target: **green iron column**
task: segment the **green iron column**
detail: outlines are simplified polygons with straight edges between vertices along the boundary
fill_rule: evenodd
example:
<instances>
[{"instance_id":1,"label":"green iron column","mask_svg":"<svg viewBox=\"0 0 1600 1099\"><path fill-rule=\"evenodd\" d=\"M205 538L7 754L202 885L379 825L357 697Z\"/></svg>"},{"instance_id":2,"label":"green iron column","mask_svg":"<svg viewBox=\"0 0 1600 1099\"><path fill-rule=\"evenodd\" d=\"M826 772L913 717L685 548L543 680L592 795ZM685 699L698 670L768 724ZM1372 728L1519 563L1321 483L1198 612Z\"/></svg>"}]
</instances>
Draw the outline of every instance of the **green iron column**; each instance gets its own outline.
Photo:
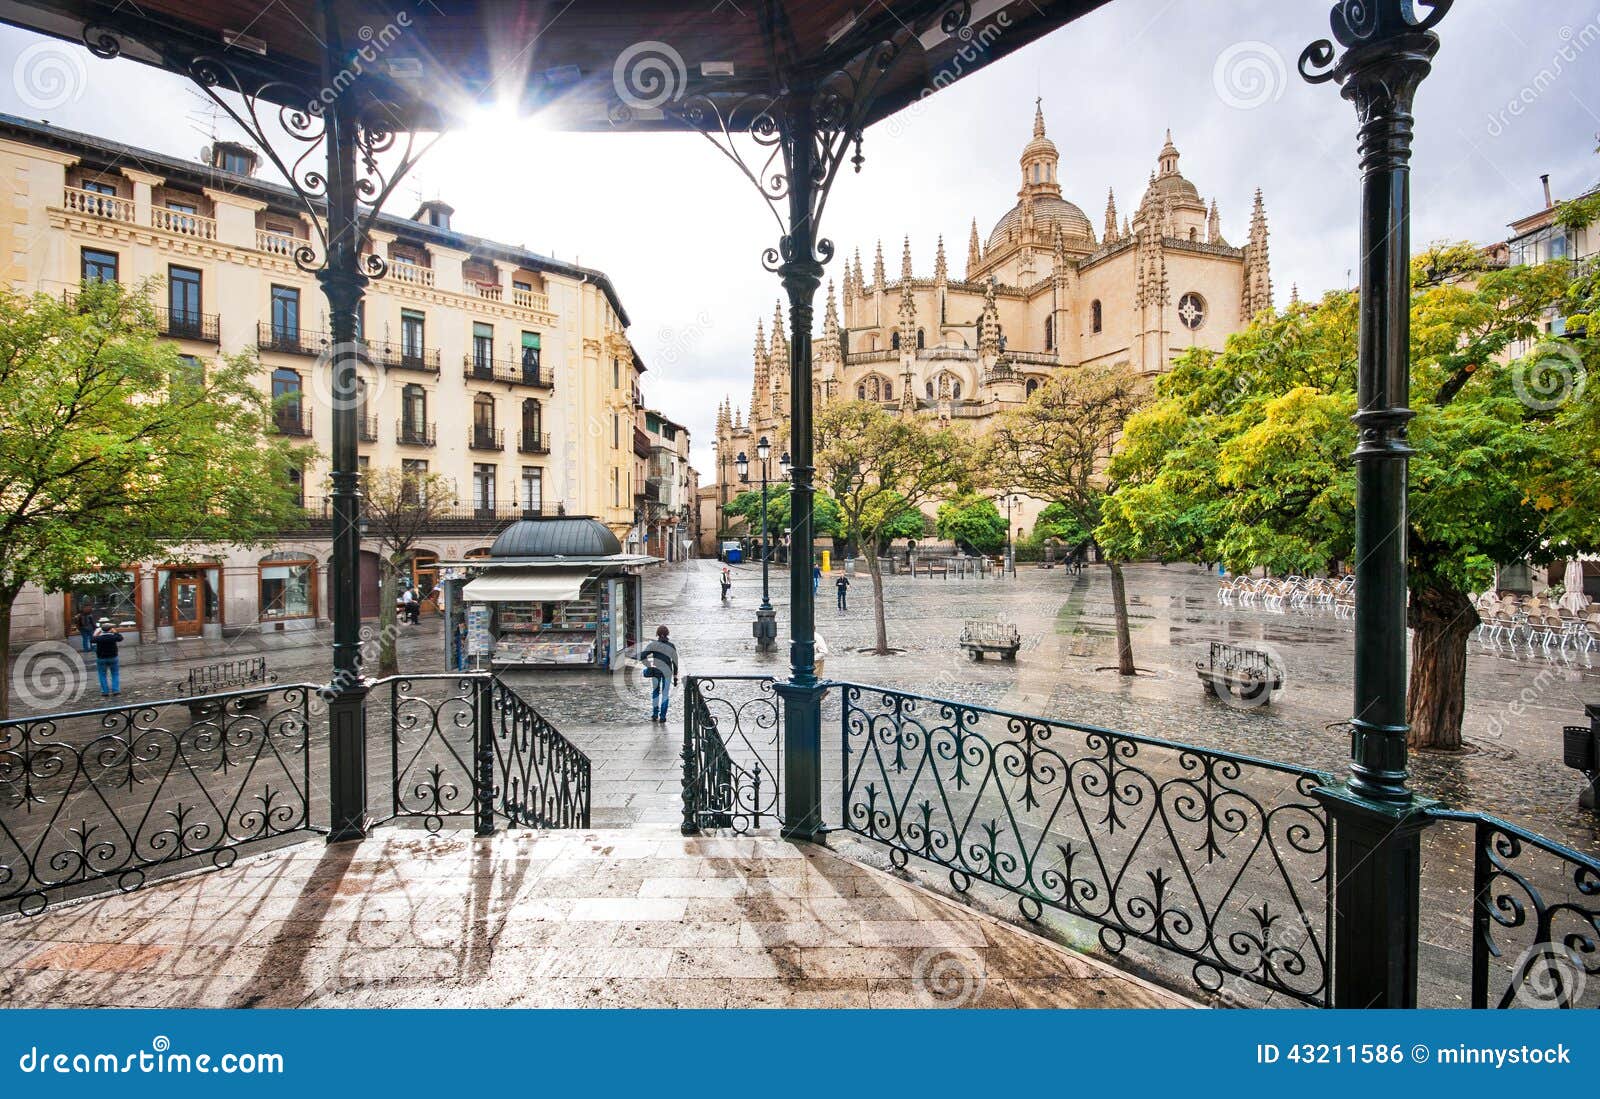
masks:
<instances>
[{"instance_id":1,"label":"green iron column","mask_svg":"<svg viewBox=\"0 0 1600 1099\"><path fill-rule=\"evenodd\" d=\"M1412 100L1440 45L1431 29L1450 7L1450 0L1433 0L1425 17L1416 20L1412 0L1343 1L1331 13L1332 34L1345 51L1335 64L1333 44L1325 40L1310 45L1300 59L1301 74L1313 82L1336 80L1356 109L1362 175L1357 450L1355 663L1350 776L1344 786L1320 794L1334 823L1335 925L1333 999L1338 1007L1410 1007L1416 1005L1421 831L1426 823L1425 806L1407 786L1407 485L1409 400L1410 218L1409 166L1413 131Z\"/></svg>"},{"instance_id":2,"label":"green iron column","mask_svg":"<svg viewBox=\"0 0 1600 1099\"><path fill-rule=\"evenodd\" d=\"M790 100L783 117L789 193L788 234L784 240L779 272L790 306L790 393L792 480L790 515L790 680L776 687L784 702L784 799L782 835L789 838L814 839L821 831L821 688L817 680L815 662L815 608L810 571L813 549L814 450L813 446L812 341L813 302L822 277L822 265L816 258L817 232L813 221L815 177L816 122L812 98L801 96Z\"/></svg>"}]
</instances>

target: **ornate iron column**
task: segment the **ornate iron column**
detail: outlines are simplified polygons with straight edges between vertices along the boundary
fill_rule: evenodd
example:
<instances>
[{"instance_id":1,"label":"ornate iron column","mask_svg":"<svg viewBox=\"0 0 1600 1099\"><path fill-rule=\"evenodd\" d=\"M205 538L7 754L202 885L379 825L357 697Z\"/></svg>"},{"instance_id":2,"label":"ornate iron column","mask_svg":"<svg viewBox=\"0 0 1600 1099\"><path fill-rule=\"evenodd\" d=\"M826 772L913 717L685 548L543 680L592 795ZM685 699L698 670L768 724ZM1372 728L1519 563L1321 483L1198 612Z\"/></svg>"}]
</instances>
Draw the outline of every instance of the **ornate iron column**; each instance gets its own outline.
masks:
<instances>
[{"instance_id":1,"label":"ornate iron column","mask_svg":"<svg viewBox=\"0 0 1600 1099\"><path fill-rule=\"evenodd\" d=\"M1343 788L1321 792L1336 822L1334 999L1338 1007L1412 1007L1416 1001L1421 829L1426 825L1425 806L1407 787L1407 484L1409 400L1410 216L1409 167L1413 131L1412 100L1440 45L1432 29L1449 10L1452 0L1421 0L1431 10L1419 20L1412 0L1341 0L1331 12L1332 35L1346 51L1335 61L1334 44L1324 39L1306 47L1299 64L1302 76L1314 83L1336 80L1357 111L1362 184L1359 331L1357 486L1355 658L1350 777Z\"/></svg>"}]
</instances>

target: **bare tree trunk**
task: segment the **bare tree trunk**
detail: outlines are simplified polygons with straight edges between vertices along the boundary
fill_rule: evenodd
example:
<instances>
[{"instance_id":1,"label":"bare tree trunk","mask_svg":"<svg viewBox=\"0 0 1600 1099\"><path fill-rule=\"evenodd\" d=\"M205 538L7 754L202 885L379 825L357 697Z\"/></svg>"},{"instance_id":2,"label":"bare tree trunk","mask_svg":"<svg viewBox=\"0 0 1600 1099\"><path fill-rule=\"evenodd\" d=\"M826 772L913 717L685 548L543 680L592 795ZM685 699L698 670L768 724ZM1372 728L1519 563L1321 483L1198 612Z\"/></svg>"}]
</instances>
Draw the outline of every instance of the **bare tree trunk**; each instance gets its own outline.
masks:
<instances>
[{"instance_id":1,"label":"bare tree trunk","mask_svg":"<svg viewBox=\"0 0 1600 1099\"><path fill-rule=\"evenodd\" d=\"M1136 673L1132 651L1124 578L1120 561L1108 560L1110 574L1115 623L1119 675L1133 677Z\"/></svg>"},{"instance_id":2,"label":"bare tree trunk","mask_svg":"<svg viewBox=\"0 0 1600 1099\"><path fill-rule=\"evenodd\" d=\"M1462 744L1467 642L1480 620L1469 598L1452 587L1440 586L1412 590L1408 616L1413 632L1408 704L1409 747L1459 751Z\"/></svg>"},{"instance_id":3,"label":"bare tree trunk","mask_svg":"<svg viewBox=\"0 0 1600 1099\"><path fill-rule=\"evenodd\" d=\"M397 573L398 566L386 555L380 553L379 634L378 676L390 676L398 673L397 646L397 616L395 604Z\"/></svg>"},{"instance_id":4,"label":"bare tree trunk","mask_svg":"<svg viewBox=\"0 0 1600 1099\"><path fill-rule=\"evenodd\" d=\"M880 563L875 553L869 553L866 558L869 576L872 582L875 635L875 655L888 655L884 594Z\"/></svg>"}]
</instances>

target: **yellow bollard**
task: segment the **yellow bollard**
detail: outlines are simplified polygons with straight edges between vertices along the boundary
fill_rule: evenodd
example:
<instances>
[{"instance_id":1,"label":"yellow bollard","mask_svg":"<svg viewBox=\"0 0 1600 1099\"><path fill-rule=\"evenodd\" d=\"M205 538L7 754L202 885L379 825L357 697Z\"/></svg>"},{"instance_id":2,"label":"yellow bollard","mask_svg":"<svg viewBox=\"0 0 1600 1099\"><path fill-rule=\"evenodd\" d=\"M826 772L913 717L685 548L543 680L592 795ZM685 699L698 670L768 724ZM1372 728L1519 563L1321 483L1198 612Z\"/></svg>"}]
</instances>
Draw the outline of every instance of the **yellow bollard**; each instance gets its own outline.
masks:
<instances>
[{"instance_id":1,"label":"yellow bollard","mask_svg":"<svg viewBox=\"0 0 1600 1099\"><path fill-rule=\"evenodd\" d=\"M822 572L826 573L831 571L831 551L827 550L821 550L820 566Z\"/></svg>"}]
</instances>

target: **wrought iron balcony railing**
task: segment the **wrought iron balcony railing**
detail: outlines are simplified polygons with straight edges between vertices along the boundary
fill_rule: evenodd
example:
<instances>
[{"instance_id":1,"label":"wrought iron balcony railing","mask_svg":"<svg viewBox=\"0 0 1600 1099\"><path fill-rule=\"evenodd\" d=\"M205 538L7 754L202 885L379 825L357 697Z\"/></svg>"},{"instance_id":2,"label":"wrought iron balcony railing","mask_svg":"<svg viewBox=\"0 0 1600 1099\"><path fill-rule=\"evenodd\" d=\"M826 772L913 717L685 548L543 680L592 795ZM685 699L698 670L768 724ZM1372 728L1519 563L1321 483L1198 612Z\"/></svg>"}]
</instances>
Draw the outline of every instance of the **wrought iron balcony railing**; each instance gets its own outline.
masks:
<instances>
[{"instance_id":1,"label":"wrought iron balcony railing","mask_svg":"<svg viewBox=\"0 0 1600 1099\"><path fill-rule=\"evenodd\" d=\"M304 405L276 408L272 414L274 428L280 434L303 437L309 437L312 433L312 410Z\"/></svg>"},{"instance_id":2,"label":"wrought iron balcony railing","mask_svg":"<svg viewBox=\"0 0 1600 1099\"><path fill-rule=\"evenodd\" d=\"M504 383L548 390L553 388L553 379L539 366L526 364L520 361L500 359L482 359L469 355L463 357L464 377L469 380Z\"/></svg>"},{"instance_id":3,"label":"wrought iron balcony railing","mask_svg":"<svg viewBox=\"0 0 1600 1099\"><path fill-rule=\"evenodd\" d=\"M159 329L162 335L172 338L188 339L214 344L219 343L220 317L216 314L209 314L158 307L156 311Z\"/></svg>"},{"instance_id":4,"label":"wrought iron balcony railing","mask_svg":"<svg viewBox=\"0 0 1600 1099\"><path fill-rule=\"evenodd\" d=\"M468 428L468 445L471 450L499 451L504 450L504 429L498 429L474 425Z\"/></svg>"},{"instance_id":5,"label":"wrought iron balcony railing","mask_svg":"<svg viewBox=\"0 0 1600 1099\"><path fill-rule=\"evenodd\" d=\"M374 415L370 416L358 416L358 442L378 442L378 417Z\"/></svg>"},{"instance_id":6,"label":"wrought iron balcony railing","mask_svg":"<svg viewBox=\"0 0 1600 1099\"><path fill-rule=\"evenodd\" d=\"M324 352L330 340L326 333L277 325L267 322L258 322L257 346L259 350L316 357Z\"/></svg>"},{"instance_id":7,"label":"wrought iron balcony railing","mask_svg":"<svg viewBox=\"0 0 1600 1099\"><path fill-rule=\"evenodd\" d=\"M397 422L396 433L397 442L403 445L424 446L431 447L437 444L436 423L431 422L413 421L402 418Z\"/></svg>"},{"instance_id":8,"label":"wrought iron balcony railing","mask_svg":"<svg viewBox=\"0 0 1600 1099\"><path fill-rule=\"evenodd\" d=\"M388 369L406 370L426 373L437 374L441 372L441 353L439 349L418 345L408 345L401 343L369 343L368 348L373 360Z\"/></svg>"},{"instance_id":9,"label":"wrought iron balcony railing","mask_svg":"<svg viewBox=\"0 0 1600 1099\"><path fill-rule=\"evenodd\" d=\"M518 433L518 451L527 454L548 454L550 450L549 437L540 431L524 429Z\"/></svg>"}]
</instances>

